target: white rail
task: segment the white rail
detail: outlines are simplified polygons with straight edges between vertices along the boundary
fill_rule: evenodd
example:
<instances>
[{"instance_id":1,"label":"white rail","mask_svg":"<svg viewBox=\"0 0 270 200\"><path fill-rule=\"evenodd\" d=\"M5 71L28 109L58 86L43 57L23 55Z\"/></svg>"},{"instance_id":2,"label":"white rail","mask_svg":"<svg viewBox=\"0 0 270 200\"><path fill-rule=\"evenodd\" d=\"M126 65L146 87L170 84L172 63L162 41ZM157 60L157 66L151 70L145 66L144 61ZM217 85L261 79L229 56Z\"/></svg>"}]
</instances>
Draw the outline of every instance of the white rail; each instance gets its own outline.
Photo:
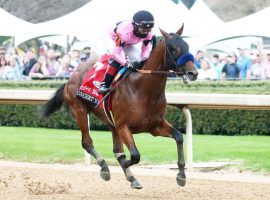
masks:
<instances>
[{"instance_id":1,"label":"white rail","mask_svg":"<svg viewBox=\"0 0 270 200\"><path fill-rule=\"evenodd\" d=\"M193 158L192 135L192 118L190 113L189 108L204 109L241 109L264 110L270 110L270 95L261 95L239 94L213 94L191 93L166 93L167 102L169 105L173 105L181 109L184 113L186 120L186 127L187 149L187 169L192 172L193 168ZM40 104L44 103L52 96L55 91L49 90L0 90L0 104ZM89 155L87 154L85 158L85 163L89 165Z\"/></svg>"}]
</instances>

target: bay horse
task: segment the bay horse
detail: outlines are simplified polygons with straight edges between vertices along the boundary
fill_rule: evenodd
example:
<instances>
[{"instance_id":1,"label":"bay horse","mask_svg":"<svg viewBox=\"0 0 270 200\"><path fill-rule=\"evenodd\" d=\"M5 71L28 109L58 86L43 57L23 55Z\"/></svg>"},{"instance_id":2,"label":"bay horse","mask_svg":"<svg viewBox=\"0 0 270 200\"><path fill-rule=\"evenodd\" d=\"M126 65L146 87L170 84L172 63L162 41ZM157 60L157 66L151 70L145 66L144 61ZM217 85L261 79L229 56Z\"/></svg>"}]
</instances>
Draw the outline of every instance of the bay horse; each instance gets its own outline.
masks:
<instances>
[{"instance_id":1,"label":"bay horse","mask_svg":"<svg viewBox=\"0 0 270 200\"><path fill-rule=\"evenodd\" d=\"M184 25L175 33L169 34L160 28L160 31L164 38L153 50L150 56L143 66L141 70L129 74L113 92L111 95L112 105L112 109L115 125L113 126L106 117L103 110L76 97L76 94L85 76L95 62L90 63L86 66L78 67L66 84L62 85L55 93L53 97L44 105L43 116L48 117L60 108L64 102L68 105L72 112L82 133L82 147L95 158L98 164L101 168L100 175L104 180L110 180L110 172L105 160L101 156L94 147L92 139L89 133L87 113L92 113L108 125L108 127L112 133L113 143L113 151L127 179L131 184L131 188L142 189L141 184L136 180L129 167L140 162L140 154L134 141L133 134L144 132L148 132L154 136L160 136L173 138L176 142L177 146L179 171L176 178L178 185L184 186L186 182L185 169L184 171L185 164L183 152L183 138L182 133L173 127L165 118L167 104L165 96L165 88L167 77L171 70L193 81L196 80L198 73L194 64L193 60L186 60L181 67L177 65L177 60L183 55L189 53L189 46L181 37ZM123 145L125 144L128 149L130 154L130 159L126 158Z\"/></svg>"}]
</instances>

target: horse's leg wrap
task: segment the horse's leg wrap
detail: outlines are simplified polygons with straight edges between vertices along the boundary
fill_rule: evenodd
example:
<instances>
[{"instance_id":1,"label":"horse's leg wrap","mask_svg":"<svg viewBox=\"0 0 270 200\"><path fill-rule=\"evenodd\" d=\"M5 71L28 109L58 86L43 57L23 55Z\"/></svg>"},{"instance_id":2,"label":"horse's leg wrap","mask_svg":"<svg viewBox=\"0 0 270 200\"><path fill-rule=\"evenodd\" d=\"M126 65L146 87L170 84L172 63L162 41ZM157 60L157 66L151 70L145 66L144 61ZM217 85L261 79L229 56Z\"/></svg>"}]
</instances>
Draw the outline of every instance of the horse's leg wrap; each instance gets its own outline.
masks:
<instances>
[{"instance_id":1,"label":"horse's leg wrap","mask_svg":"<svg viewBox=\"0 0 270 200\"><path fill-rule=\"evenodd\" d=\"M177 130L173 128L171 135L175 140L177 144L178 156L178 160L177 164L179 168L179 172L176 179L178 184L178 185L183 186L185 185L186 181L185 171L184 170L185 164L183 152L183 137L182 133Z\"/></svg>"},{"instance_id":2,"label":"horse's leg wrap","mask_svg":"<svg viewBox=\"0 0 270 200\"><path fill-rule=\"evenodd\" d=\"M95 158L98 164L101 168L100 173L101 178L107 181L110 180L110 172L108 167L104 159L98 154L94 148L95 147L88 147L90 148L85 148L86 151Z\"/></svg>"},{"instance_id":3,"label":"horse's leg wrap","mask_svg":"<svg viewBox=\"0 0 270 200\"><path fill-rule=\"evenodd\" d=\"M131 171L129 167L125 167L127 162L125 153L115 153L115 156L117 159L125 174L126 178L127 181L131 182L131 187L137 189L141 189L142 187L138 181L136 179Z\"/></svg>"}]
</instances>

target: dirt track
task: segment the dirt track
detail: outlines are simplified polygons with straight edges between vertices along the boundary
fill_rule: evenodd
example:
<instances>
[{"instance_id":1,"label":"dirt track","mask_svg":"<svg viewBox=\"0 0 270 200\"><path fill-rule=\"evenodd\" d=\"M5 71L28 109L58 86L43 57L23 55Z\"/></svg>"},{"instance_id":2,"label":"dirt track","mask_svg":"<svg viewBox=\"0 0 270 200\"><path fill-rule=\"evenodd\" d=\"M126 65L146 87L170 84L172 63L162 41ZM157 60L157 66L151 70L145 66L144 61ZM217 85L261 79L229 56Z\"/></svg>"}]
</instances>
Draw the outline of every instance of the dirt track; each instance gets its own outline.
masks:
<instances>
[{"instance_id":1,"label":"dirt track","mask_svg":"<svg viewBox=\"0 0 270 200\"><path fill-rule=\"evenodd\" d=\"M204 200L234 199L253 200L270 199L270 176L221 172L203 173L195 172L187 173L187 185L182 188L177 185L175 179L177 172L173 170L160 168L149 169L142 167L134 167L133 172L136 176L138 180L144 187L142 190L132 190L129 184L125 179L121 169L117 167L110 167L111 173L111 180L107 182L103 181L99 176L99 168L96 166L85 166L81 164L71 165L57 165L37 164L10 162L0 160L0 200L49 200L53 199L62 200L74 200L93 199L112 200L116 199L120 200L133 199L139 200L164 199L168 200L181 199Z\"/></svg>"}]
</instances>

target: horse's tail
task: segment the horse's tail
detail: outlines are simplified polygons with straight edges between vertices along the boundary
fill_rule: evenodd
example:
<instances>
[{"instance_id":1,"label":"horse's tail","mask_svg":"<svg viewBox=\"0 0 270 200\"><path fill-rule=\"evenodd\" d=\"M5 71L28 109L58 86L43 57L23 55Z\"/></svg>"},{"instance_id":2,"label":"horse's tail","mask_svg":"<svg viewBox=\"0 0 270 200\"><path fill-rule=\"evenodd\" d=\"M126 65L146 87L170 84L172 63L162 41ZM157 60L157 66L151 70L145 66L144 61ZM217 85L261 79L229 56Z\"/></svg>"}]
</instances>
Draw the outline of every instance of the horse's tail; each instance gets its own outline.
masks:
<instances>
[{"instance_id":1,"label":"horse's tail","mask_svg":"<svg viewBox=\"0 0 270 200\"><path fill-rule=\"evenodd\" d=\"M49 100L47 102L43 107L42 112L42 116L47 118L52 114L61 108L62 105L64 101L64 95L63 95L65 84L63 84L54 94L52 98Z\"/></svg>"}]
</instances>

